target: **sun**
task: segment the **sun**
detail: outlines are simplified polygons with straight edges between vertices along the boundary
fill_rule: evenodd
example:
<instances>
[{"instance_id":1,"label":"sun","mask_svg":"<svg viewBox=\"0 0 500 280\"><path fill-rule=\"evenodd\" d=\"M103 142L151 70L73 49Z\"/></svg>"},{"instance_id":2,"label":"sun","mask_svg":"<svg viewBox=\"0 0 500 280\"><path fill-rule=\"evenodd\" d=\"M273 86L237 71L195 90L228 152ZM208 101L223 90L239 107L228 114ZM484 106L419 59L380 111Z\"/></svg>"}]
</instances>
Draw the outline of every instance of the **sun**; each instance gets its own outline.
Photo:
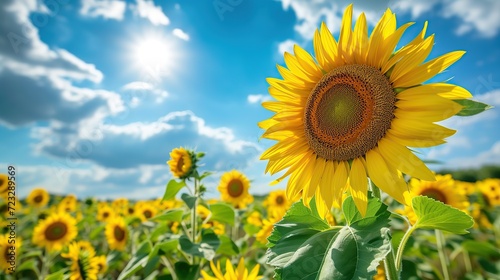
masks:
<instances>
[{"instance_id":1,"label":"sun","mask_svg":"<svg viewBox=\"0 0 500 280\"><path fill-rule=\"evenodd\" d=\"M129 52L133 67L135 71L140 71L141 76L148 76L155 80L159 80L162 78L171 74L178 63L178 59L180 56L179 48L175 39L176 38L170 38L158 33L147 33L132 40Z\"/></svg>"}]
</instances>

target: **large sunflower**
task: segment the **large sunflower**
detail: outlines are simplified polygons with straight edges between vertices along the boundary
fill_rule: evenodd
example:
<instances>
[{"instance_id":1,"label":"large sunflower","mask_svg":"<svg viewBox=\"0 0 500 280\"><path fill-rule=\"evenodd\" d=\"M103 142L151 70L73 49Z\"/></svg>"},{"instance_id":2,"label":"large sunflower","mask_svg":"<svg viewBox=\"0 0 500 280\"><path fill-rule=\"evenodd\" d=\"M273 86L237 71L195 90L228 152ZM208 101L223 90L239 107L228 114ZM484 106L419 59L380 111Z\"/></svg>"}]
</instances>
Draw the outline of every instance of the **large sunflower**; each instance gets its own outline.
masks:
<instances>
[{"instance_id":1,"label":"large sunflower","mask_svg":"<svg viewBox=\"0 0 500 280\"><path fill-rule=\"evenodd\" d=\"M110 249L114 250L123 251L127 243L128 235L129 235L128 230L126 226L125 221L122 217L114 217L108 221L105 228L105 233L107 241L109 245Z\"/></svg>"},{"instance_id":2,"label":"large sunflower","mask_svg":"<svg viewBox=\"0 0 500 280\"><path fill-rule=\"evenodd\" d=\"M142 221L146 221L153 217L157 214L158 210L153 202L149 202L151 203L142 203L137 207L136 208L135 213L141 220Z\"/></svg>"},{"instance_id":3,"label":"large sunflower","mask_svg":"<svg viewBox=\"0 0 500 280\"><path fill-rule=\"evenodd\" d=\"M456 132L434 123L458 114L462 107L450 99L470 98L471 94L465 89L455 85L444 83L422 84L454 63L463 55L464 51L455 51L425 62L433 46L434 35L425 38L426 24L418 36L405 46L394 51L403 33L412 23L407 23L396 29L396 16L388 8L369 36L365 14L361 13L352 31L352 4L344 12L338 43L334 38L324 23L314 36L315 58L298 46L294 46L294 55L285 52L284 58L287 67L277 66L283 80L268 77L269 93L277 100L262 103L265 108L275 113L270 119L260 122L259 126L266 130L262 137L279 141L261 155L261 159L269 160L266 171L274 174L288 167L287 172L274 182L279 182L288 176L287 197L294 197L302 191L303 202L307 205L315 194L318 208L323 214L336 202L340 205L343 192L349 191L361 213L366 213L368 177L384 191L401 203L405 203L406 184L400 172L425 180L434 181L434 175L426 166L408 147L429 147L444 143L446 138Z\"/></svg>"},{"instance_id":4,"label":"large sunflower","mask_svg":"<svg viewBox=\"0 0 500 280\"><path fill-rule=\"evenodd\" d=\"M99 267L98 265L99 261L97 257L95 257L95 250L86 250L81 248L80 244L73 242L68 247L68 252L61 254L62 257L67 258L71 260L70 273L70 280L98 280L97 275L99 271Z\"/></svg>"},{"instance_id":5,"label":"large sunflower","mask_svg":"<svg viewBox=\"0 0 500 280\"><path fill-rule=\"evenodd\" d=\"M105 222L112 218L115 214L113 208L112 208L108 205L104 203L100 203L98 206L97 213L97 220Z\"/></svg>"},{"instance_id":6,"label":"large sunflower","mask_svg":"<svg viewBox=\"0 0 500 280\"><path fill-rule=\"evenodd\" d=\"M225 269L227 273L223 274L220 265L218 261L216 266L211 260L210 265L214 276L210 276L207 272L201 271L202 276L204 280L239 280L243 279L248 280L258 280L263 278L262 276L258 276L260 267L259 263L252 269L250 273L249 273L247 268L245 267L244 258L241 258L236 269L235 269L228 258L226 261L226 265Z\"/></svg>"},{"instance_id":7,"label":"large sunflower","mask_svg":"<svg viewBox=\"0 0 500 280\"><path fill-rule=\"evenodd\" d=\"M33 231L33 237L32 239L33 243L50 251L59 251L72 240L77 236L76 220L68 214L63 212L53 213L44 220L40 221Z\"/></svg>"},{"instance_id":8,"label":"large sunflower","mask_svg":"<svg viewBox=\"0 0 500 280\"><path fill-rule=\"evenodd\" d=\"M166 162L168 164L173 175L178 178L183 179L189 177L194 169L196 161L196 156L189 151L181 147L182 148L176 148L171 151L170 156L170 160Z\"/></svg>"},{"instance_id":9,"label":"large sunflower","mask_svg":"<svg viewBox=\"0 0 500 280\"><path fill-rule=\"evenodd\" d=\"M45 206L49 202L49 198L50 198L48 193L45 189L41 188L36 188L31 191L27 198L27 203L32 206L37 207L41 207Z\"/></svg>"},{"instance_id":10,"label":"large sunflower","mask_svg":"<svg viewBox=\"0 0 500 280\"><path fill-rule=\"evenodd\" d=\"M235 170L223 173L218 189L221 194L222 200L231 204L235 207L239 209L245 208L249 203L253 202L253 196L248 192L250 185L248 178L243 174Z\"/></svg>"}]
</instances>

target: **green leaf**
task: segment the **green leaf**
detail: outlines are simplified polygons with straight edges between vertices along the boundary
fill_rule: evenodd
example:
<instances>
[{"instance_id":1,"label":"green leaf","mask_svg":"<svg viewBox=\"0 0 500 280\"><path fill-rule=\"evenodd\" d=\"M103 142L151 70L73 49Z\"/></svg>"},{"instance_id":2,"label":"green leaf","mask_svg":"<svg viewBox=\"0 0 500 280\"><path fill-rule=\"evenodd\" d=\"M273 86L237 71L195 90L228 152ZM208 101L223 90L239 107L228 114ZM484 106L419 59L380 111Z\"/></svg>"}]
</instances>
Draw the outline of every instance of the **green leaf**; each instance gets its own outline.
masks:
<instances>
[{"instance_id":1,"label":"green leaf","mask_svg":"<svg viewBox=\"0 0 500 280\"><path fill-rule=\"evenodd\" d=\"M470 116L478 114L486 110L493 108L494 107L484 103L483 103L468 99L461 99L457 100L452 100L459 104L463 106L462 110L455 115L459 116Z\"/></svg>"},{"instance_id":2,"label":"green leaf","mask_svg":"<svg viewBox=\"0 0 500 280\"><path fill-rule=\"evenodd\" d=\"M100 225L100 226L93 228L89 235L90 240L98 239L98 235L104 230L105 226L106 225Z\"/></svg>"},{"instance_id":3,"label":"green leaf","mask_svg":"<svg viewBox=\"0 0 500 280\"><path fill-rule=\"evenodd\" d=\"M17 267L16 268L16 272L19 272L25 270L31 270L37 274L38 275L39 275L39 271L37 265L37 264L34 259L30 259L26 261L24 261Z\"/></svg>"},{"instance_id":4,"label":"green leaf","mask_svg":"<svg viewBox=\"0 0 500 280\"><path fill-rule=\"evenodd\" d=\"M376 269L379 264L391 250L390 237L388 226L390 213L385 205L375 198L370 198L368 202L368 210L365 217L361 216L354 204L352 197L343 202L346 220L350 222L349 226L330 228L326 223L300 203L295 203L282 220L276 224L269 240L272 245L266 254L268 258L268 263L276 267L275 275L280 279L369 279L376 273Z\"/></svg>"},{"instance_id":5,"label":"green leaf","mask_svg":"<svg viewBox=\"0 0 500 280\"><path fill-rule=\"evenodd\" d=\"M216 251L217 254L223 254L229 256L234 256L239 254L239 249L237 245L227 236L226 235L223 235L219 236L220 241L220 245Z\"/></svg>"},{"instance_id":6,"label":"green leaf","mask_svg":"<svg viewBox=\"0 0 500 280\"><path fill-rule=\"evenodd\" d=\"M210 210L212 214L210 221L211 220L217 221L219 222L233 226L234 226L235 214L235 213L232 207L226 204L221 203L218 203L210 205Z\"/></svg>"},{"instance_id":7,"label":"green leaf","mask_svg":"<svg viewBox=\"0 0 500 280\"><path fill-rule=\"evenodd\" d=\"M118 277L118 280L124 279L128 278L141 269L147 264L152 247L151 243L147 240L140 244L139 248L136 252L132 257Z\"/></svg>"},{"instance_id":8,"label":"green leaf","mask_svg":"<svg viewBox=\"0 0 500 280\"><path fill-rule=\"evenodd\" d=\"M176 262L174 266L175 267L175 271L179 279L192 280L196 280L198 279L199 265L189 265L188 263L184 262Z\"/></svg>"},{"instance_id":9,"label":"green leaf","mask_svg":"<svg viewBox=\"0 0 500 280\"><path fill-rule=\"evenodd\" d=\"M64 279L64 272L66 271L62 270L60 270L58 271L47 276L46 276L45 280L60 280Z\"/></svg>"},{"instance_id":10,"label":"green leaf","mask_svg":"<svg viewBox=\"0 0 500 280\"><path fill-rule=\"evenodd\" d=\"M162 251L165 253L169 253L177 249L178 243L179 245L179 240L177 239L173 239L171 240L165 241L158 244L159 247L161 251Z\"/></svg>"},{"instance_id":11,"label":"green leaf","mask_svg":"<svg viewBox=\"0 0 500 280\"><path fill-rule=\"evenodd\" d=\"M179 243L182 250L190 255L202 257L210 261L215 257L215 252L220 245L220 241L217 235L212 232L204 231L202 237L201 243L192 243L186 235L182 235L179 239Z\"/></svg>"},{"instance_id":12,"label":"green leaf","mask_svg":"<svg viewBox=\"0 0 500 280\"><path fill-rule=\"evenodd\" d=\"M186 186L185 182L183 181L177 182L177 181L173 179L168 182L162 201L163 200L169 200L175 198L176 194L182 189L182 187Z\"/></svg>"},{"instance_id":13,"label":"green leaf","mask_svg":"<svg viewBox=\"0 0 500 280\"><path fill-rule=\"evenodd\" d=\"M197 198L194 196L188 195L190 194L183 193L181 196L181 198L186 204L189 208L190 209L192 209L194 207Z\"/></svg>"},{"instance_id":14,"label":"green leaf","mask_svg":"<svg viewBox=\"0 0 500 280\"><path fill-rule=\"evenodd\" d=\"M461 246L467 251L472 254L484 257L500 257L500 250L493 245L485 241L467 240L463 242L462 242Z\"/></svg>"},{"instance_id":15,"label":"green leaf","mask_svg":"<svg viewBox=\"0 0 500 280\"><path fill-rule=\"evenodd\" d=\"M472 217L457 209L428 197L424 196L417 196L412 199L412 207L418 218L414 227L424 229L437 229L457 234L464 234L468 233L467 229L471 228L474 223Z\"/></svg>"},{"instance_id":16,"label":"green leaf","mask_svg":"<svg viewBox=\"0 0 500 280\"><path fill-rule=\"evenodd\" d=\"M314 214L312 210L303 205L302 201L294 203L286 213L282 220L275 224L275 226L271 234L268 238L269 246L272 247L284 236L293 231L297 229L306 228L315 230L319 231L328 229L330 227L329 224L318 216Z\"/></svg>"},{"instance_id":17,"label":"green leaf","mask_svg":"<svg viewBox=\"0 0 500 280\"><path fill-rule=\"evenodd\" d=\"M162 214L156 216L151 219L151 220L156 221L167 221L180 222L182 221L182 217L184 213L185 212L181 209L170 209L172 210L168 210Z\"/></svg>"}]
</instances>

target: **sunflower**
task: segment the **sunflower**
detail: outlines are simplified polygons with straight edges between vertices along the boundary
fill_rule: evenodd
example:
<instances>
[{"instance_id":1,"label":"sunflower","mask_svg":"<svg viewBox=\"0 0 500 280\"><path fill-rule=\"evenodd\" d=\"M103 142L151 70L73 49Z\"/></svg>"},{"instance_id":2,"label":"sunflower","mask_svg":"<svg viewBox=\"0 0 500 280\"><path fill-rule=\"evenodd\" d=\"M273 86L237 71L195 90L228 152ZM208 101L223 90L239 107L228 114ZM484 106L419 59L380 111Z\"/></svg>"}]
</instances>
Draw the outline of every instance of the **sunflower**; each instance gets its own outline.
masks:
<instances>
[{"instance_id":1,"label":"sunflower","mask_svg":"<svg viewBox=\"0 0 500 280\"><path fill-rule=\"evenodd\" d=\"M396 30L396 16L388 9L374 28L369 38L366 17L362 12L352 30L353 6L349 5L344 13L338 43L324 24L315 33L313 42L315 58L298 46L294 45L294 55L285 52L284 59L287 67L276 66L284 80L268 78L269 94L277 100L262 103L263 107L275 113L270 119L260 122L259 126L265 130L262 137L278 142L263 153L260 159L269 160L265 171L274 174L288 168L285 174L272 183L277 183L289 176L286 195L290 198L302 193L303 202L307 206L314 195L320 213L326 213L335 200L341 205L342 192L350 191L357 207L363 215L366 211L368 178L381 189L401 203L405 203L406 184L400 172L429 181L434 180L434 175L427 167L408 147L429 147L444 143L446 138L456 132L434 123L448 118L459 112L463 108L451 99L471 98L471 94L465 89L455 85L444 83L422 84L457 61L465 52L459 51L449 53L424 63L433 46L434 35L425 38L426 24L418 36L405 46L393 52L403 33L412 23L407 23ZM350 188L346 183L349 179Z\"/></svg>"},{"instance_id":2,"label":"sunflower","mask_svg":"<svg viewBox=\"0 0 500 280\"><path fill-rule=\"evenodd\" d=\"M75 195L70 194L62 199L59 204L58 207L58 211L66 212L71 213L69 212L74 212L76 209L77 203L77 199Z\"/></svg>"},{"instance_id":3,"label":"sunflower","mask_svg":"<svg viewBox=\"0 0 500 280\"><path fill-rule=\"evenodd\" d=\"M97 220L105 222L112 218L115 215L114 212L113 208L105 204L100 204L98 205L97 214Z\"/></svg>"},{"instance_id":4,"label":"sunflower","mask_svg":"<svg viewBox=\"0 0 500 280\"><path fill-rule=\"evenodd\" d=\"M221 194L222 200L231 204L235 207L239 209L245 208L249 203L253 202L253 196L249 194L248 190L249 190L250 183L246 176L236 170L232 170L232 171L224 173L221 178L220 185L219 183L218 189Z\"/></svg>"},{"instance_id":5,"label":"sunflower","mask_svg":"<svg viewBox=\"0 0 500 280\"><path fill-rule=\"evenodd\" d=\"M386 278L384 264L382 262L378 265L377 269L377 273L374 277L373 275L373 280L385 280Z\"/></svg>"},{"instance_id":6,"label":"sunflower","mask_svg":"<svg viewBox=\"0 0 500 280\"><path fill-rule=\"evenodd\" d=\"M263 220L261 229L260 230L257 234L256 236L256 240L262 244L267 244L268 242L267 238L271 235L273 228L274 224L280 220L282 218L276 217L271 217L268 219Z\"/></svg>"},{"instance_id":7,"label":"sunflower","mask_svg":"<svg viewBox=\"0 0 500 280\"><path fill-rule=\"evenodd\" d=\"M107 241L109 245L110 249L114 250L123 251L126 245L128 237L128 230L126 226L125 221L122 217L114 217L108 221L105 228L105 233Z\"/></svg>"},{"instance_id":8,"label":"sunflower","mask_svg":"<svg viewBox=\"0 0 500 280\"><path fill-rule=\"evenodd\" d=\"M485 180L477 182L478 187L486 205L494 207L500 205L500 179L485 179Z\"/></svg>"},{"instance_id":9,"label":"sunflower","mask_svg":"<svg viewBox=\"0 0 500 280\"><path fill-rule=\"evenodd\" d=\"M285 190L277 190L270 192L268 196L263 203L263 204L267 209L268 212L270 216L282 217L291 205L292 201L288 200L286 196Z\"/></svg>"},{"instance_id":10,"label":"sunflower","mask_svg":"<svg viewBox=\"0 0 500 280\"><path fill-rule=\"evenodd\" d=\"M117 214L123 215L127 212L128 208L128 203L129 205L128 199L124 198L118 198L113 201L111 206Z\"/></svg>"},{"instance_id":11,"label":"sunflower","mask_svg":"<svg viewBox=\"0 0 500 280\"><path fill-rule=\"evenodd\" d=\"M254 225L254 226L258 227L262 226L262 220L261 213L257 211L253 211L247 218L246 220L248 224Z\"/></svg>"},{"instance_id":12,"label":"sunflower","mask_svg":"<svg viewBox=\"0 0 500 280\"><path fill-rule=\"evenodd\" d=\"M48 193L45 189L41 188L36 188L31 191L26 200L28 204L34 207L41 207L45 206L49 202L49 198L50 198Z\"/></svg>"},{"instance_id":13,"label":"sunflower","mask_svg":"<svg viewBox=\"0 0 500 280\"><path fill-rule=\"evenodd\" d=\"M0 235L0 271L2 271L6 274L10 274L14 272L15 266L16 258L19 254L18 253L22 243L20 238L15 239L15 243L11 244L13 239L9 239L9 235ZM11 241L11 243L8 242Z\"/></svg>"},{"instance_id":14,"label":"sunflower","mask_svg":"<svg viewBox=\"0 0 500 280\"><path fill-rule=\"evenodd\" d=\"M225 225L222 223L216 221L210 220L212 221L208 221L202 225L202 228L207 229L212 229L215 234L218 235L223 235L225 232Z\"/></svg>"},{"instance_id":15,"label":"sunflower","mask_svg":"<svg viewBox=\"0 0 500 280\"><path fill-rule=\"evenodd\" d=\"M98 274L103 275L107 270L107 260L105 255L102 255L95 257L96 261L97 269L98 267Z\"/></svg>"},{"instance_id":16,"label":"sunflower","mask_svg":"<svg viewBox=\"0 0 500 280\"><path fill-rule=\"evenodd\" d=\"M450 173L446 175L436 175L436 181L425 181L412 178L409 183L411 188L411 192L407 198L408 199L407 204L411 206L411 198L418 196L426 196L434 199L463 211L467 211L469 204L465 190L461 188L458 188ZM417 217L412 208L406 205L403 211L398 212L406 216L407 216L412 224L416 223Z\"/></svg>"},{"instance_id":17,"label":"sunflower","mask_svg":"<svg viewBox=\"0 0 500 280\"><path fill-rule=\"evenodd\" d=\"M238 280L242 279L249 280L258 280L263 278L262 276L258 276L260 267L258 263L251 271L249 275L248 270L245 266L244 262L244 258L241 258L236 269L235 270L229 259L226 260L226 265L225 269L227 273L223 274L220 265L220 261L218 261L216 266L211 260L210 266L214 276L211 276L206 272L202 270L201 273L204 280Z\"/></svg>"},{"instance_id":18,"label":"sunflower","mask_svg":"<svg viewBox=\"0 0 500 280\"><path fill-rule=\"evenodd\" d=\"M59 251L77 236L76 220L68 214L63 212L54 213L38 223L33 232L32 242L36 245L43 247L50 251Z\"/></svg>"},{"instance_id":19,"label":"sunflower","mask_svg":"<svg viewBox=\"0 0 500 280\"><path fill-rule=\"evenodd\" d=\"M9 183L8 176L5 174L0 174L0 193L3 193L7 191L8 187L8 181Z\"/></svg>"},{"instance_id":20,"label":"sunflower","mask_svg":"<svg viewBox=\"0 0 500 280\"><path fill-rule=\"evenodd\" d=\"M173 175L178 178L183 179L188 178L193 172L195 168L196 160L196 155L192 152L180 147L181 148L176 148L171 151L170 156L170 160L166 162L168 164Z\"/></svg>"},{"instance_id":21,"label":"sunflower","mask_svg":"<svg viewBox=\"0 0 500 280\"><path fill-rule=\"evenodd\" d=\"M82 249L78 242L72 242L68 247L68 252L61 254L62 257L67 258L71 260L70 275L70 280L98 280L97 276L99 269L98 264L98 260L95 256L95 251Z\"/></svg>"},{"instance_id":22,"label":"sunflower","mask_svg":"<svg viewBox=\"0 0 500 280\"><path fill-rule=\"evenodd\" d=\"M478 190L477 185L476 183L468 182L461 181L455 180L455 182L458 188L462 189L466 194L468 196L469 196L477 192Z\"/></svg>"},{"instance_id":23,"label":"sunflower","mask_svg":"<svg viewBox=\"0 0 500 280\"><path fill-rule=\"evenodd\" d=\"M141 220L142 221L146 221L153 217L157 214L158 209L152 204L148 203L141 203L137 208L136 206L135 215L138 216Z\"/></svg>"}]
</instances>

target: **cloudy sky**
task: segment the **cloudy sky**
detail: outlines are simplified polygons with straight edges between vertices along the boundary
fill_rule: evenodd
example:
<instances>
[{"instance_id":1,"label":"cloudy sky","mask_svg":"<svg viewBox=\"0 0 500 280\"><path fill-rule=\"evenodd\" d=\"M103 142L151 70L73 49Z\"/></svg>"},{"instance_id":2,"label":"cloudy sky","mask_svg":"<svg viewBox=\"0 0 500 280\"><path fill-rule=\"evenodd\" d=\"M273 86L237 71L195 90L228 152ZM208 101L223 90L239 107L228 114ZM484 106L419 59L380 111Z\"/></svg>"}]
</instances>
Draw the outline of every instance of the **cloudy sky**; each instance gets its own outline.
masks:
<instances>
[{"instance_id":1,"label":"cloudy sky","mask_svg":"<svg viewBox=\"0 0 500 280\"><path fill-rule=\"evenodd\" d=\"M207 181L210 196L217 196L215 189L221 173L235 168L243 171L252 181L252 193L266 193L273 177L263 174L265 163L258 160L259 154L273 143L258 139L262 133L255 123L271 115L259 105L261 101L268 99L266 77L277 77L276 64L283 64L283 53L298 44L311 52L313 32L324 20L337 37L343 11L350 1L294 0L269 1L233 0L189 1L131 0L6 0L0 2L0 167L5 174L8 164L18 168L18 195L24 198L33 187L44 187L54 193L73 193L79 196L146 198L161 196L170 177L167 164L170 150L179 146L186 146L206 153L203 169L217 171L216 176ZM408 29L401 43L407 42L419 32L425 21L429 21L428 34L436 33L432 58L453 50L466 50L467 54L457 63L435 79L439 81L447 80L469 89L477 99L500 108L500 14L500 2L495 0L428 0L416 2L391 0L387 1L354 1L355 16L365 11L371 29L387 7L398 13L398 25L413 20L416 24ZM500 163L500 111L494 109L472 118L455 117L444 124L459 131L445 145L420 151L422 158L443 161L433 169L473 167L488 163Z\"/></svg>"}]
</instances>

